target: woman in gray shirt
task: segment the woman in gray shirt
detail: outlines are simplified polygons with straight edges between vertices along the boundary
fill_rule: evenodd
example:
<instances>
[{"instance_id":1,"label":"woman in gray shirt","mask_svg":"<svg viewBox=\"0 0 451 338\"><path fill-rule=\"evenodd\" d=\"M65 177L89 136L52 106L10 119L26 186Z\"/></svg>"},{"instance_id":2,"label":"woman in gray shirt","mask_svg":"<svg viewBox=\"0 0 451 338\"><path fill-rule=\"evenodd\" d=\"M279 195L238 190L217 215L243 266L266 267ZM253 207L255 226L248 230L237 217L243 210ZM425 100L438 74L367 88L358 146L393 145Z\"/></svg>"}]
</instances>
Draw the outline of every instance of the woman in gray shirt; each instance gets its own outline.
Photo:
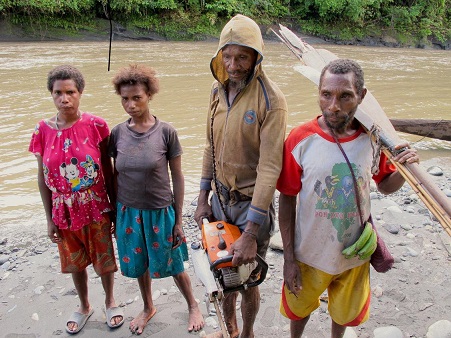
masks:
<instances>
[{"instance_id":1,"label":"woman in gray shirt","mask_svg":"<svg viewBox=\"0 0 451 338\"><path fill-rule=\"evenodd\" d=\"M129 327L133 333L141 334L148 321L155 315L156 309L152 301L151 282L153 278L161 278L172 276L187 302L189 310L188 331L199 331L204 325L204 320L194 297L189 276L184 270L183 262L188 259L187 247L182 227L182 211L184 195L184 178L181 168L181 159L182 149L175 129L169 124L160 120L150 113L149 102L159 89L158 81L152 68L139 65L131 65L120 70L112 80L116 93L120 95L123 108L131 118L113 128L110 139L109 154L114 159L116 208L116 234L121 270L124 276L137 278L144 304L144 310L132 320ZM169 176L170 170L172 181L172 191Z\"/></svg>"}]
</instances>

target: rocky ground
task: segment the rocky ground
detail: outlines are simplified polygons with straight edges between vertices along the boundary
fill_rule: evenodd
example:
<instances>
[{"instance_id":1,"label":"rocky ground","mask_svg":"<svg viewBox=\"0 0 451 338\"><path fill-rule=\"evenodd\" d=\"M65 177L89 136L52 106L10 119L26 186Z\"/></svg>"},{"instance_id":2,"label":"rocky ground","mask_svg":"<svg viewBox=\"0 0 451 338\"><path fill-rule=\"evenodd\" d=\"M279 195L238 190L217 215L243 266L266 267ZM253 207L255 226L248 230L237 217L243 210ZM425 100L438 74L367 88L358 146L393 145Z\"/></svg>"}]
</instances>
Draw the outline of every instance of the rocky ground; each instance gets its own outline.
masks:
<instances>
[{"instance_id":1,"label":"rocky ground","mask_svg":"<svg viewBox=\"0 0 451 338\"><path fill-rule=\"evenodd\" d=\"M381 234L395 257L395 267L384 275L371 270L372 299L370 320L360 327L348 329L346 337L406 338L410 337L451 338L451 238L433 218L423 204L407 185L398 192L388 197L372 191L372 210ZM41 227L31 231L13 234L0 230L0 337L13 338L68 336L64 329L65 322L78 303L77 297L70 277L59 272L59 261L57 248L45 237L43 222L37 222ZM204 300L205 289L195 276L191 264L187 264L187 270L191 277L195 295L199 301L207 324L201 333L186 333L187 315L186 304L171 278L153 281L153 295L158 311L142 335L146 337L184 337L203 336L217 330L217 316L208 316ZM125 310L126 322L120 329L112 330L107 327L103 310L103 293L99 278L89 269L90 298L96 311L78 337L131 337L127 324L140 310L142 303L136 281L116 274L115 288L116 300ZM282 277L283 257L280 245L280 236L277 231L272 240L267 259L269 270L267 278L261 286L262 301L255 328L256 337L289 337L289 323L279 312ZM324 295L321 307L313 313L305 333L305 337L330 337L330 319L327 312L327 295ZM444 192L451 195L451 176L449 161L434 159L421 164L424 169L436 167L437 172L430 176ZM194 205L187 202L184 219L186 235L191 242L200 234L193 221Z\"/></svg>"}]
</instances>

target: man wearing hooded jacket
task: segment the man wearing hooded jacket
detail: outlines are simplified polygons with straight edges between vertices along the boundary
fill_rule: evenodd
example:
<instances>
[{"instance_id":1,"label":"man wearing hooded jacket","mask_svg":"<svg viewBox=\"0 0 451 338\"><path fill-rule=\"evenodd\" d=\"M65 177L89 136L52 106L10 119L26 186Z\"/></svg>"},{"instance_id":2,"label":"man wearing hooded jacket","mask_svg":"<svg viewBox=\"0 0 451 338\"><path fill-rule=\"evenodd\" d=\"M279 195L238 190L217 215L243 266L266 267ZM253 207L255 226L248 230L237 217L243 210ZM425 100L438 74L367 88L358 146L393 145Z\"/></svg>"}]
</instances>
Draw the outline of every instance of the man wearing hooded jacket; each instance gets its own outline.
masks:
<instances>
[{"instance_id":1,"label":"man wearing hooded jacket","mask_svg":"<svg viewBox=\"0 0 451 338\"><path fill-rule=\"evenodd\" d=\"M200 226L203 218L226 221L239 227L242 233L241 237L234 243L229 251L233 256L232 264L236 266L254 261L257 253L264 259L267 250L271 233L274 228L274 215L273 198L282 163L282 151L286 128L287 108L285 97L277 86L270 80L262 69L263 53L263 41L260 29L252 19L242 15L236 15L226 24L221 33L218 49L211 61L210 68L215 79L211 92L207 123L207 138L204 152L200 190L195 218ZM259 309L260 297L257 286L242 292L241 310L243 322L241 337L254 337L253 326ZM226 324L231 337L238 337L240 333L236 318L236 306L237 292L227 293L223 303L223 308ZM212 189L211 205L207 202Z\"/></svg>"}]
</instances>

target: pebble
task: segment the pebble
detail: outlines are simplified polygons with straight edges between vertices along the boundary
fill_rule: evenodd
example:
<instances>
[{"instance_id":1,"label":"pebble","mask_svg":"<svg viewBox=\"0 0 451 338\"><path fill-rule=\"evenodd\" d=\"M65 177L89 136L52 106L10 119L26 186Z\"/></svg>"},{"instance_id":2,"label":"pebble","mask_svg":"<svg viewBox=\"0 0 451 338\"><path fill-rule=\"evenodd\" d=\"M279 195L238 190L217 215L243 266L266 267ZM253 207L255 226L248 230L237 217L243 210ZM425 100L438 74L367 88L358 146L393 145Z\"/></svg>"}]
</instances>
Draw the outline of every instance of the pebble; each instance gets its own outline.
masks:
<instances>
[{"instance_id":1,"label":"pebble","mask_svg":"<svg viewBox=\"0 0 451 338\"><path fill-rule=\"evenodd\" d=\"M356 333L353 328L349 327L347 327L343 336L343 338L356 338L358 337Z\"/></svg>"},{"instance_id":2,"label":"pebble","mask_svg":"<svg viewBox=\"0 0 451 338\"><path fill-rule=\"evenodd\" d=\"M32 320L39 321L39 315L37 313L33 313L31 317Z\"/></svg>"},{"instance_id":3,"label":"pebble","mask_svg":"<svg viewBox=\"0 0 451 338\"><path fill-rule=\"evenodd\" d=\"M436 166L432 166L427 169L427 171L430 175L437 176L441 176L443 175L443 171L440 167Z\"/></svg>"},{"instance_id":4,"label":"pebble","mask_svg":"<svg viewBox=\"0 0 451 338\"><path fill-rule=\"evenodd\" d=\"M215 318L213 317L209 317L205 318L205 324L208 326L213 327L217 327L218 325L218 324Z\"/></svg>"},{"instance_id":5,"label":"pebble","mask_svg":"<svg viewBox=\"0 0 451 338\"><path fill-rule=\"evenodd\" d=\"M381 286L379 285L378 285L373 289L373 293L376 298L378 298L382 297L383 294L383 290Z\"/></svg>"},{"instance_id":6,"label":"pebble","mask_svg":"<svg viewBox=\"0 0 451 338\"><path fill-rule=\"evenodd\" d=\"M422 305L419 309L419 311L423 311L430 307L434 305L433 303L426 303Z\"/></svg>"},{"instance_id":7,"label":"pebble","mask_svg":"<svg viewBox=\"0 0 451 338\"><path fill-rule=\"evenodd\" d=\"M376 192L370 192L370 198L371 200L376 199L378 199L378 193Z\"/></svg>"},{"instance_id":8,"label":"pebble","mask_svg":"<svg viewBox=\"0 0 451 338\"><path fill-rule=\"evenodd\" d=\"M451 336L451 322L448 320L440 320L429 326L426 336L426 338L450 338Z\"/></svg>"},{"instance_id":9,"label":"pebble","mask_svg":"<svg viewBox=\"0 0 451 338\"><path fill-rule=\"evenodd\" d=\"M388 211L396 213L401 213L403 212L402 209L400 209L397 205L395 206L389 206L387 209Z\"/></svg>"},{"instance_id":10,"label":"pebble","mask_svg":"<svg viewBox=\"0 0 451 338\"><path fill-rule=\"evenodd\" d=\"M0 258L0 265L2 265L9 260L9 256L5 255L1 255Z\"/></svg>"},{"instance_id":11,"label":"pebble","mask_svg":"<svg viewBox=\"0 0 451 338\"><path fill-rule=\"evenodd\" d=\"M160 290L157 290L153 292L152 295L152 299L153 301L157 300L160 296L161 294Z\"/></svg>"},{"instance_id":12,"label":"pebble","mask_svg":"<svg viewBox=\"0 0 451 338\"><path fill-rule=\"evenodd\" d=\"M400 229L400 226L395 224L387 224L383 226L385 227L384 228L389 232L393 234L398 234Z\"/></svg>"},{"instance_id":13,"label":"pebble","mask_svg":"<svg viewBox=\"0 0 451 338\"><path fill-rule=\"evenodd\" d=\"M6 271L10 269L11 263L10 261L6 261L5 263L1 265L0 269L4 271Z\"/></svg>"},{"instance_id":14,"label":"pebble","mask_svg":"<svg viewBox=\"0 0 451 338\"><path fill-rule=\"evenodd\" d=\"M34 289L34 294L38 295L42 294L43 289L44 291L44 286L39 286Z\"/></svg>"},{"instance_id":15,"label":"pebble","mask_svg":"<svg viewBox=\"0 0 451 338\"><path fill-rule=\"evenodd\" d=\"M373 331L374 337L375 338L402 338L404 337L402 331L398 328L394 326L390 326L388 327L383 327L377 328Z\"/></svg>"},{"instance_id":16,"label":"pebble","mask_svg":"<svg viewBox=\"0 0 451 338\"><path fill-rule=\"evenodd\" d=\"M413 229L413 227L409 224L401 224L401 228L404 230L409 231Z\"/></svg>"},{"instance_id":17,"label":"pebble","mask_svg":"<svg viewBox=\"0 0 451 338\"><path fill-rule=\"evenodd\" d=\"M418 252L413 249L409 247L406 247L407 251L405 251L403 255L406 256L416 257L418 256Z\"/></svg>"},{"instance_id":18,"label":"pebble","mask_svg":"<svg viewBox=\"0 0 451 338\"><path fill-rule=\"evenodd\" d=\"M415 213L415 208L410 206L406 208L406 211L409 213L413 213L411 214Z\"/></svg>"}]
</instances>

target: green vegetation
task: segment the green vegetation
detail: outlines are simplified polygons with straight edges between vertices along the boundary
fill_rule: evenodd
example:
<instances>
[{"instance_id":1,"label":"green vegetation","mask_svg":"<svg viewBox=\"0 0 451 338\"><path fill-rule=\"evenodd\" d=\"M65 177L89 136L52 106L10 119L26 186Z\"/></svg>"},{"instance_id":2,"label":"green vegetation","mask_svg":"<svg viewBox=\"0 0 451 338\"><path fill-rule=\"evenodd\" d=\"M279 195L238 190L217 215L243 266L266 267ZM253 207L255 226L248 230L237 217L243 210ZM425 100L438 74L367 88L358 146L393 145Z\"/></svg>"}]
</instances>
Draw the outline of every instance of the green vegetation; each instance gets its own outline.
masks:
<instances>
[{"instance_id":1,"label":"green vegetation","mask_svg":"<svg viewBox=\"0 0 451 338\"><path fill-rule=\"evenodd\" d=\"M229 18L237 13L241 13L250 16L263 26L268 26L281 23L305 33L351 43L367 37L378 38L389 37L394 38L401 43L414 44L427 44L431 41L449 42L451 35L451 0L0 0L0 19L21 27L38 36L45 36L47 32L56 28L75 33L81 30L97 30L99 19L107 19L111 16L114 21L127 29L142 35L154 33L171 40L189 40L204 39L210 36L218 36L220 29Z\"/></svg>"}]
</instances>

